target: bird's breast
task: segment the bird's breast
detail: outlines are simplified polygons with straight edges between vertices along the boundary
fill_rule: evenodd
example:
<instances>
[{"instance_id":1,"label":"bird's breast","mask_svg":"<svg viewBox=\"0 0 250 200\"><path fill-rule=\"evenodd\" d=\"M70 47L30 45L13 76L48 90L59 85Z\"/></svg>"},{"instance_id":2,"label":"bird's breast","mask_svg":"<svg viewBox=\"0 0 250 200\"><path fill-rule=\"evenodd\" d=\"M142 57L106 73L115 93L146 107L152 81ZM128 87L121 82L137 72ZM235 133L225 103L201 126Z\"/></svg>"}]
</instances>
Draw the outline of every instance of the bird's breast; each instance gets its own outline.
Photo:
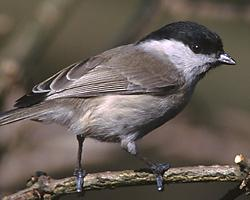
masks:
<instances>
[{"instance_id":1,"label":"bird's breast","mask_svg":"<svg viewBox=\"0 0 250 200\"><path fill-rule=\"evenodd\" d=\"M181 92L177 93L179 94L174 94L166 96L138 95L114 95L99 97L92 101L98 101L97 106L87 113L88 114L88 123L84 125L88 132L88 136L102 141L119 142L122 137L131 136L135 140L143 136L158 127L172 118L181 111L188 101L189 99L188 95ZM90 112L92 117L89 117Z\"/></svg>"}]
</instances>

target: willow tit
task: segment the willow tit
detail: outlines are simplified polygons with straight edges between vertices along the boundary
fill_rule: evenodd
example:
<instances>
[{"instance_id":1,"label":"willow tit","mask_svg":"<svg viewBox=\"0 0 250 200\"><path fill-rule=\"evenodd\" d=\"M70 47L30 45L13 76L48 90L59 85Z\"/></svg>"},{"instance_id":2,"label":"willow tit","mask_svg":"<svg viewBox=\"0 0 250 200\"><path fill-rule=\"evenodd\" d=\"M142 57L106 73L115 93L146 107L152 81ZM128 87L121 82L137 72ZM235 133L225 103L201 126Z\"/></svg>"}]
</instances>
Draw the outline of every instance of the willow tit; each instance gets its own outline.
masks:
<instances>
[{"instance_id":1,"label":"willow tit","mask_svg":"<svg viewBox=\"0 0 250 200\"><path fill-rule=\"evenodd\" d=\"M171 23L148 35L135 43L126 45L111 49L81 62L73 64L33 87L32 91L16 101L15 109L0 114L0 126L21 120L28 119L44 122L53 122L64 126L77 136L78 142L78 165L75 171L77 191L81 193L85 174L81 164L82 145L86 137L93 138L103 142L113 142L120 143L122 148L131 154L139 157L149 165L156 176L158 191L163 189L163 173L169 168L168 164L154 164L138 155L135 142L137 140L176 116L188 103L198 81L210 70L222 64L235 65L235 61L224 51L222 42L219 36L205 27L196 23L187 21Z\"/></svg>"}]
</instances>

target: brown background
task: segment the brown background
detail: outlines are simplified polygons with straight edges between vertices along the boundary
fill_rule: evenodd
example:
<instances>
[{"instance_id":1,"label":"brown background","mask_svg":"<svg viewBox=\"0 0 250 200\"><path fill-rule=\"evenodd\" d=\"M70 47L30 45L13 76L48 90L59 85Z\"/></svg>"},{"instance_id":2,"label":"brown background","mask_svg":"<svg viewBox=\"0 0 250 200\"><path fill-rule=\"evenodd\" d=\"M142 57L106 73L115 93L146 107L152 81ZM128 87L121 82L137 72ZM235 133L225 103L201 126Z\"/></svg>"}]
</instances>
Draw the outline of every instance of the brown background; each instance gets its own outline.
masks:
<instances>
[{"instance_id":1,"label":"brown background","mask_svg":"<svg viewBox=\"0 0 250 200\"><path fill-rule=\"evenodd\" d=\"M174 166L217 164L232 164L235 154L242 153L250 157L250 94L249 90L250 78L249 58L250 54L250 4L246 1L221 1L177 0L145 1L133 0L122 1L108 0L103 1L97 0L73 1L62 15L57 15L61 11L49 6L44 8L47 14L41 18L45 21L44 25L55 29L46 35L46 31L41 31L35 36L42 39L25 55L25 47L14 40L22 33L28 36L21 43L27 44L34 39L32 34L38 25L35 16L39 15L42 6L47 1L19 0L0 0L0 98L2 111L11 108L15 100L31 88L35 84L64 67L77 61L87 58L119 44L123 44L134 41L147 33L173 21L186 20L191 20L205 25L219 34L224 42L225 49L237 62L237 66L223 66L211 72L199 83L191 102L185 110L173 120L146 136L138 144L142 153L155 161L168 161ZM38 170L46 171L50 175L55 178L71 176L76 160L77 143L75 137L62 128L55 125L45 125L34 122L27 121L0 128L0 193L5 194L23 188L26 180ZM125 199L129 198L158 199L210 199L218 199L235 185L230 183L188 184L169 185L163 193L157 193L155 186L132 187L110 190L89 192L85 194L87 199L114 198ZM129 169L137 169L145 166L120 149L119 145L115 144L100 143L92 140L87 140L84 145L84 165L88 172ZM58 16L63 21L58 25L52 25ZM16 59L16 55L22 56Z\"/></svg>"}]
</instances>

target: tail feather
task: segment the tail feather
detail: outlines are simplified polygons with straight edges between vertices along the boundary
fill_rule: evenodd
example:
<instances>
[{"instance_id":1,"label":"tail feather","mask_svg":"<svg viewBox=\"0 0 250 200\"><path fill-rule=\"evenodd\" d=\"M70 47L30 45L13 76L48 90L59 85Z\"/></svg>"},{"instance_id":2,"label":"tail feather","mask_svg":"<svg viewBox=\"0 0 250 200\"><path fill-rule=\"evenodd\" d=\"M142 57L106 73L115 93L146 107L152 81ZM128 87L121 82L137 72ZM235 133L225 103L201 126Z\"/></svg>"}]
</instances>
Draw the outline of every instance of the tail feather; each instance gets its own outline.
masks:
<instances>
[{"instance_id":1,"label":"tail feather","mask_svg":"<svg viewBox=\"0 0 250 200\"><path fill-rule=\"evenodd\" d=\"M43 113L46 112L45 108L42 106L31 106L33 107L22 108L18 108L11 110L10 110L6 112L0 113L0 126L1 126L15 122L26 119L31 119L35 118L39 116Z\"/></svg>"}]
</instances>

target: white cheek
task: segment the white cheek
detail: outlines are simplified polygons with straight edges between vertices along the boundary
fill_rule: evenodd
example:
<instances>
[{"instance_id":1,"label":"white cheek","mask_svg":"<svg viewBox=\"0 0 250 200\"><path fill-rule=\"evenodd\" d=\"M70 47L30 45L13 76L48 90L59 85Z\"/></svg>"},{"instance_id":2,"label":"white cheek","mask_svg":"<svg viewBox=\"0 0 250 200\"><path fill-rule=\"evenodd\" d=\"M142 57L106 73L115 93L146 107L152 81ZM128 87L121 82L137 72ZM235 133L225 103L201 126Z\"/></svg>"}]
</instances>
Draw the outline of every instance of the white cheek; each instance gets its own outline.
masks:
<instances>
[{"instance_id":1,"label":"white cheek","mask_svg":"<svg viewBox=\"0 0 250 200\"><path fill-rule=\"evenodd\" d=\"M215 62L215 55L211 55L195 54L189 47L185 45L181 42L174 40L165 40L167 39L159 41L152 40L141 44L142 49L154 55L163 61L167 59L172 63L182 72L185 77L187 81L191 81L196 78L196 76L203 72L207 71L209 67L209 63L211 63Z\"/></svg>"}]
</instances>

